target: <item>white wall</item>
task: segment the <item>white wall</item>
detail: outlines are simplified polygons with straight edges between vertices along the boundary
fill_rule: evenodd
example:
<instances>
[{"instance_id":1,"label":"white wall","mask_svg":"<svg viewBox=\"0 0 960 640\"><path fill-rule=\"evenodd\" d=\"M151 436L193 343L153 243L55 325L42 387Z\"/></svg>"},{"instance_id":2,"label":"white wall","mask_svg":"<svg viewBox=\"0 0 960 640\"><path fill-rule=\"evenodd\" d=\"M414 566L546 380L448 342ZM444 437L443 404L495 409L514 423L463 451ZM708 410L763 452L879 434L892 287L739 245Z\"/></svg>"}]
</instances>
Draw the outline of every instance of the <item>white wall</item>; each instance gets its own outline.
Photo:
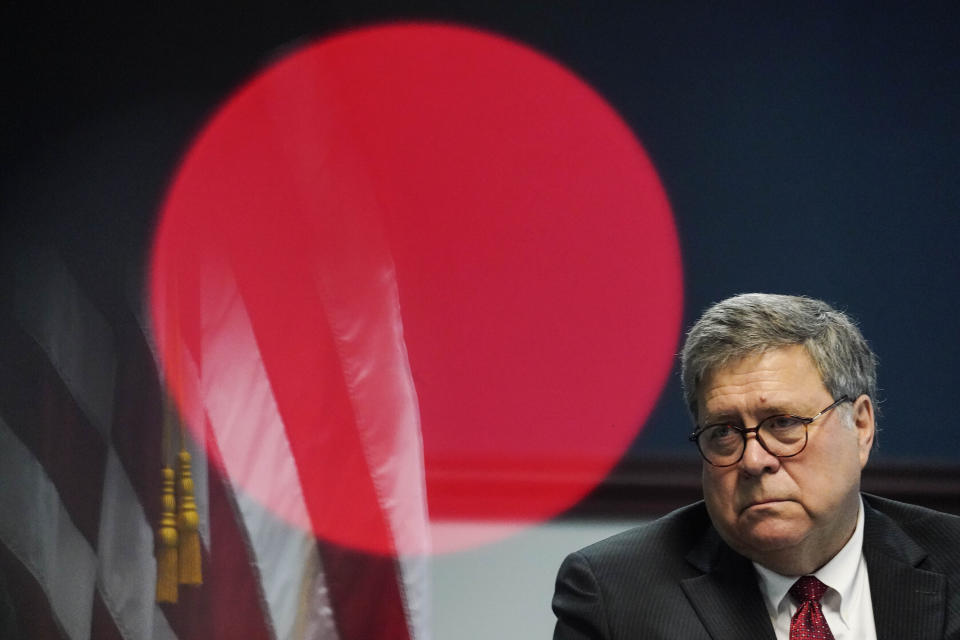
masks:
<instances>
[{"instance_id":1,"label":"white wall","mask_svg":"<svg viewBox=\"0 0 960 640\"><path fill-rule=\"evenodd\" d=\"M615 522L552 522L528 529L504 541L466 551L437 556L433 561L433 636L435 640L526 640L551 637L555 620L550 605L557 570L564 557L570 552L591 543L637 525L640 521L619 521Z\"/></svg>"}]
</instances>

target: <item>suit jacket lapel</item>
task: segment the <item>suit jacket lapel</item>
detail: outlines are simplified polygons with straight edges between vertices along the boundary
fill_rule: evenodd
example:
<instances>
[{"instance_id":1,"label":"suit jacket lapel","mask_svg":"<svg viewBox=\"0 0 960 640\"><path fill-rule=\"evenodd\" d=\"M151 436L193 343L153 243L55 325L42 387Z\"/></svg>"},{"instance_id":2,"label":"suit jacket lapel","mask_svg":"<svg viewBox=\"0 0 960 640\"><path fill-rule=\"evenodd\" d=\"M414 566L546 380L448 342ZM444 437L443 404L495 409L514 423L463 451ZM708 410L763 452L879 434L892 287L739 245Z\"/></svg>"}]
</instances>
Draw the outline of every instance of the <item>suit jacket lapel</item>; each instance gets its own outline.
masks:
<instances>
[{"instance_id":1,"label":"suit jacket lapel","mask_svg":"<svg viewBox=\"0 0 960 640\"><path fill-rule=\"evenodd\" d=\"M878 640L891 640L907 638L922 640L941 638L943 634L946 599L946 577L942 574L918 568L928 554L887 516L874 510L865 499L865 527L863 552L866 560Z\"/></svg>"},{"instance_id":2,"label":"suit jacket lapel","mask_svg":"<svg viewBox=\"0 0 960 640\"><path fill-rule=\"evenodd\" d=\"M720 538L714 529L710 527L700 544L689 553L686 559L704 574L680 581L681 586L711 637L716 640L751 638L775 640L775 635L761 596L752 564L746 559L732 551Z\"/></svg>"}]
</instances>

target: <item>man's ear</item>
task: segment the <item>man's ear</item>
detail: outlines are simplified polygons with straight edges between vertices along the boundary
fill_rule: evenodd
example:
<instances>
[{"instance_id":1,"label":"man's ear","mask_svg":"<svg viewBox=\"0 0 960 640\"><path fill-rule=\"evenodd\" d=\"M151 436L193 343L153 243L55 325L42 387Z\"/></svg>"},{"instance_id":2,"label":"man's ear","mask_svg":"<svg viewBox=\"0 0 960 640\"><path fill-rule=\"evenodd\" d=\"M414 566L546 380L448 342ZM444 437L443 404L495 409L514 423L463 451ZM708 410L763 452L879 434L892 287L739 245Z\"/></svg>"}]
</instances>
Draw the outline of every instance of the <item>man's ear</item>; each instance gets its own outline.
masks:
<instances>
[{"instance_id":1,"label":"man's ear","mask_svg":"<svg viewBox=\"0 0 960 640\"><path fill-rule=\"evenodd\" d=\"M865 466L869 458L870 452L873 446L875 435L875 414L873 404L870 397L866 394L862 394L854 401L852 418L854 427L857 433L859 453L861 468Z\"/></svg>"}]
</instances>

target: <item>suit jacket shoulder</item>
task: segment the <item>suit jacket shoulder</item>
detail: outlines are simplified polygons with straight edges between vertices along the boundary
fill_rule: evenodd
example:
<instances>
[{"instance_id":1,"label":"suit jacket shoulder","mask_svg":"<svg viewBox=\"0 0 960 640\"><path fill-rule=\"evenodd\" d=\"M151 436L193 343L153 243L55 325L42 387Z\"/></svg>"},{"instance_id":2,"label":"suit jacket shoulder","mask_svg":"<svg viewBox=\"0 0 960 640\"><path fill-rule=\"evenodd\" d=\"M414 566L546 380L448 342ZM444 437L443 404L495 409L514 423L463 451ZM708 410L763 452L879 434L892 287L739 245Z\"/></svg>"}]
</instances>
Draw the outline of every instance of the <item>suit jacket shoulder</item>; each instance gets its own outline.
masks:
<instances>
[{"instance_id":1,"label":"suit jacket shoulder","mask_svg":"<svg viewBox=\"0 0 960 640\"><path fill-rule=\"evenodd\" d=\"M960 517L878 497L864 494L865 516L864 551L868 572L878 638L960 638Z\"/></svg>"},{"instance_id":2,"label":"suit jacket shoulder","mask_svg":"<svg viewBox=\"0 0 960 640\"><path fill-rule=\"evenodd\" d=\"M559 571L553 605L558 620L554 639L682 638L688 640L729 637L772 638L773 634L749 561L729 550L713 529L704 505L700 502L681 509L653 522L598 542L568 556Z\"/></svg>"},{"instance_id":3,"label":"suit jacket shoulder","mask_svg":"<svg viewBox=\"0 0 960 640\"><path fill-rule=\"evenodd\" d=\"M879 536L871 536L870 543L876 545L888 553L895 555L906 553L912 557L915 553L923 556L921 564L930 568L956 574L960 573L960 516L945 513L922 507L867 494L863 494L865 506L888 518L916 545L917 550L909 543L897 537L891 539L886 528L881 528Z\"/></svg>"}]
</instances>

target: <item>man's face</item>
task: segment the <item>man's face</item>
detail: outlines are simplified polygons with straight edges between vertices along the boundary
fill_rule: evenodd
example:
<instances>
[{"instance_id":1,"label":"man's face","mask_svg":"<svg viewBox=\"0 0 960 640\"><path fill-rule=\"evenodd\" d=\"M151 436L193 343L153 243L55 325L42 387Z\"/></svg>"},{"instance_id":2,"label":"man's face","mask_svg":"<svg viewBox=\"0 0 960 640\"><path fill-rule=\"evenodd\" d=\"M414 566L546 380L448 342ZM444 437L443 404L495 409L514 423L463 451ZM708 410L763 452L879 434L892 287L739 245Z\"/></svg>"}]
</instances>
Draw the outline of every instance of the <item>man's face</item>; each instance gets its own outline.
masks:
<instances>
[{"instance_id":1,"label":"man's face","mask_svg":"<svg viewBox=\"0 0 960 640\"><path fill-rule=\"evenodd\" d=\"M808 442L804 451L792 458L778 458L765 451L750 434L743 457L736 465L720 468L704 462L702 477L705 500L712 522L727 543L743 555L782 573L813 572L843 546L853 531L857 515L860 473L868 458L874 431L872 404L867 396L860 396L853 405L853 426L846 417L849 406L832 410L808 426ZM798 344L749 356L709 373L701 384L698 405L700 425L722 423L753 427L770 415L785 414L812 417L834 401L806 349Z\"/></svg>"}]
</instances>

